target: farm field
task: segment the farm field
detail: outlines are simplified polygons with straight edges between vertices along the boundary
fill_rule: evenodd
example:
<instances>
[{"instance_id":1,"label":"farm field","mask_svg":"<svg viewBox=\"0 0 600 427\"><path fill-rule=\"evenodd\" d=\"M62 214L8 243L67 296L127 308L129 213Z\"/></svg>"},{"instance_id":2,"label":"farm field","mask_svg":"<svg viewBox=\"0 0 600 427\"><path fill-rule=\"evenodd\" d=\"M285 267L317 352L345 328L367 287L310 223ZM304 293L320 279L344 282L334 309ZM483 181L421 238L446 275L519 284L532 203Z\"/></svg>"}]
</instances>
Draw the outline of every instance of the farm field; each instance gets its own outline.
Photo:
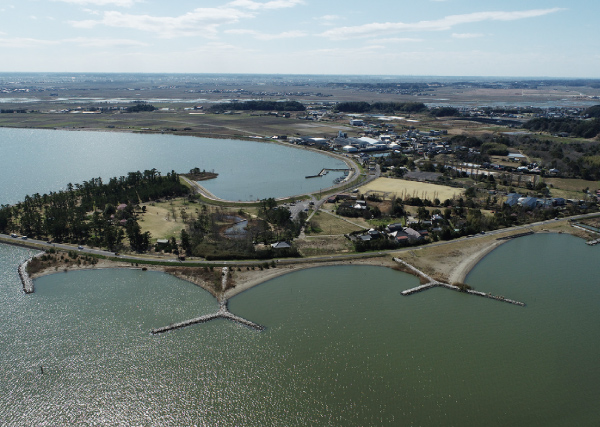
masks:
<instances>
[{"instance_id":1,"label":"farm field","mask_svg":"<svg viewBox=\"0 0 600 427\"><path fill-rule=\"evenodd\" d=\"M377 193L386 197L384 198L399 197L403 198L416 197L423 199L433 200L437 198L442 201L459 197L464 193L464 190L452 187L406 180L389 178L379 178L360 188L360 193L367 195L373 193Z\"/></svg>"}]
</instances>

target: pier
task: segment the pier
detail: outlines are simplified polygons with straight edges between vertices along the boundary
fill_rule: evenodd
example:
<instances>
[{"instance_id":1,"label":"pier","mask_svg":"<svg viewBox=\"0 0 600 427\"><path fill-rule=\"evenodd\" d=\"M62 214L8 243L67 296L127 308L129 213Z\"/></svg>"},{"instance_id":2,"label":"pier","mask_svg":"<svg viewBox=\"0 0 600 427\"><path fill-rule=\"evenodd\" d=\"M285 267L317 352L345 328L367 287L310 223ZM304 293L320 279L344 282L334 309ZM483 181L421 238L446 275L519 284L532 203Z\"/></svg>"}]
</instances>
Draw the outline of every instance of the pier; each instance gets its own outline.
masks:
<instances>
[{"instance_id":1,"label":"pier","mask_svg":"<svg viewBox=\"0 0 600 427\"><path fill-rule=\"evenodd\" d=\"M318 174L314 175L305 176L306 179L313 178L321 177L325 175L330 171L341 171L348 172L352 169L343 168L335 169L327 168L323 168Z\"/></svg>"},{"instance_id":2,"label":"pier","mask_svg":"<svg viewBox=\"0 0 600 427\"><path fill-rule=\"evenodd\" d=\"M231 313L228 309L226 300L221 301L219 310L215 313L201 316L196 318L181 322L172 324L164 327L154 329L150 332L155 335L201 323L205 323L215 319L227 319L261 332L265 327Z\"/></svg>"},{"instance_id":3,"label":"pier","mask_svg":"<svg viewBox=\"0 0 600 427\"><path fill-rule=\"evenodd\" d=\"M425 278L430 281L427 283L401 292L401 295L407 296L427 290L436 287L441 287L456 291L465 293L507 303L524 307L526 304L522 302L506 298L502 296L496 296L489 293L486 293L470 289L466 289L453 285L437 281L433 279L413 266L398 258L394 258L394 261L402 264L420 276Z\"/></svg>"}]
</instances>

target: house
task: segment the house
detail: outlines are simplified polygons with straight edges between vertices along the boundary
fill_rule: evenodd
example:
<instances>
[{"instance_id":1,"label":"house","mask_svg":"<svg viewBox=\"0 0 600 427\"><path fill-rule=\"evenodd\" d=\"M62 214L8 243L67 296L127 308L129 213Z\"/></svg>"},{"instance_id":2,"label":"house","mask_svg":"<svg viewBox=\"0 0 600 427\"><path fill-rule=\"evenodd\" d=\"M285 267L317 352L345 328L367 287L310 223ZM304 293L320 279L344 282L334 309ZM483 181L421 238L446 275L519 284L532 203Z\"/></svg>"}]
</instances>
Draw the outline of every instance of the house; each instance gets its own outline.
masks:
<instances>
[{"instance_id":1,"label":"house","mask_svg":"<svg viewBox=\"0 0 600 427\"><path fill-rule=\"evenodd\" d=\"M411 228L405 228L404 231L408 236L408 238L411 243L414 242L418 241L423 240L423 236L417 231Z\"/></svg>"},{"instance_id":2,"label":"house","mask_svg":"<svg viewBox=\"0 0 600 427\"><path fill-rule=\"evenodd\" d=\"M528 196L529 197L524 197L520 198L518 203L522 206L529 209L533 209L537 207L538 203L538 199L537 198Z\"/></svg>"},{"instance_id":3,"label":"house","mask_svg":"<svg viewBox=\"0 0 600 427\"><path fill-rule=\"evenodd\" d=\"M408 234L401 230L390 233L390 235L397 243L404 244L408 244L409 242L409 238Z\"/></svg>"},{"instance_id":4,"label":"house","mask_svg":"<svg viewBox=\"0 0 600 427\"><path fill-rule=\"evenodd\" d=\"M386 231L389 233L392 233L396 231L402 231L404 227L403 226L401 223L392 223L394 224L390 224L386 227Z\"/></svg>"},{"instance_id":5,"label":"house","mask_svg":"<svg viewBox=\"0 0 600 427\"><path fill-rule=\"evenodd\" d=\"M357 119L351 119L350 121L350 125L355 126L364 126L364 124L363 120Z\"/></svg>"},{"instance_id":6,"label":"house","mask_svg":"<svg viewBox=\"0 0 600 427\"><path fill-rule=\"evenodd\" d=\"M278 242L271 244L271 248L278 250L281 249L290 249L291 247L292 246L288 243L284 241L279 241L281 242Z\"/></svg>"},{"instance_id":7,"label":"house","mask_svg":"<svg viewBox=\"0 0 600 427\"><path fill-rule=\"evenodd\" d=\"M156 243L159 250L163 249L165 247L169 244L169 240L167 239L158 239Z\"/></svg>"},{"instance_id":8,"label":"house","mask_svg":"<svg viewBox=\"0 0 600 427\"><path fill-rule=\"evenodd\" d=\"M376 239L380 237L381 235L381 233L379 231L372 228L372 229L369 230L368 233L370 235L372 239Z\"/></svg>"},{"instance_id":9,"label":"house","mask_svg":"<svg viewBox=\"0 0 600 427\"><path fill-rule=\"evenodd\" d=\"M507 199L504 203L512 207L516 205L521 197L523 197L519 194L515 193L510 193L507 195Z\"/></svg>"}]
</instances>

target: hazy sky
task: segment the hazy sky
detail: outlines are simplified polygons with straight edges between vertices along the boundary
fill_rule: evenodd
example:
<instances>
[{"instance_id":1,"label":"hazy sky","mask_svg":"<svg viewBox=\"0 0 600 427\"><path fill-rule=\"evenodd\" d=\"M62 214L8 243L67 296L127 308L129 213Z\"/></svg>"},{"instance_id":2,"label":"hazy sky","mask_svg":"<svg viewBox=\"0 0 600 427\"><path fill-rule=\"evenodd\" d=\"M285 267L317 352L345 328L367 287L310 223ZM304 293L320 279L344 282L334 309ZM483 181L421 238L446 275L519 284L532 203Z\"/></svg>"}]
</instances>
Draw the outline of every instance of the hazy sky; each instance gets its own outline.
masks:
<instances>
[{"instance_id":1,"label":"hazy sky","mask_svg":"<svg viewBox=\"0 0 600 427\"><path fill-rule=\"evenodd\" d=\"M0 0L0 71L143 72L333 74L369 74L402 75L600 77L600 0L411 0L57 0Z\"/></svg>"}]
</instances>

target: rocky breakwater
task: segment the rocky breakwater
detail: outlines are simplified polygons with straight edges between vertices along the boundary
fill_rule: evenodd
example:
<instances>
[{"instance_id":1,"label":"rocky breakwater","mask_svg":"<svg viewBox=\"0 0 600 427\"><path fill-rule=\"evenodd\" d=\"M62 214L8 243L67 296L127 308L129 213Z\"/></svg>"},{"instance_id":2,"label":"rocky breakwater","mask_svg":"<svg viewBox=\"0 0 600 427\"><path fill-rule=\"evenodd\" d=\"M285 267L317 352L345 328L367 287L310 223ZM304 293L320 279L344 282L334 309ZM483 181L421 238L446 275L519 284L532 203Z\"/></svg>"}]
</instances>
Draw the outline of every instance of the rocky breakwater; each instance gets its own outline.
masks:
<instances>
[{"instance_id":1,"label":"rocky breakwater","mask_svg":"<svg viewBox=\"0 0 600 427\"><path fill-rule=\"evenodd\" d=\"M418 276L423 277L430 282L401 292L401 295L407 296L427 290L436 287L441 287L456 291L487 298L494 300L508 303L524 307L526 304L522 302L506 298L502 296L496 296L489 293L486 293L450 284L437 281L432 278L408 263L398 258L394 258L394 261L403 265L413 272Z\"/></svg>"},{"instance_id":2,"label":"rocky breakwater","mask_svg":"<svg viewBox=\"0 0 600 427\"><path fill-rule=\"evenodd\" d=\"M29 275L27 271L27 266L28 268L29 263L34 257L28 259L18 266L18 273L23 287L23 291L27 294L34 293L34 285L33 281Z\"/></svg>"},{"instance_id":3,"label":"rocky breakwater","mask_svg":"<svg viewBox=\"0 0 600 427\"><path fill-rule=\"evenodd\" d=\"M265 327L231 313L228 309L226 300L221 301L219 310L215 313L205 315L192 319L152 330L151 333L154 335L189 326L200 323L204 323L216 319L227 319L248 327L255 330L261 331L265 329Z\"/></svg>"}]
</instances>

